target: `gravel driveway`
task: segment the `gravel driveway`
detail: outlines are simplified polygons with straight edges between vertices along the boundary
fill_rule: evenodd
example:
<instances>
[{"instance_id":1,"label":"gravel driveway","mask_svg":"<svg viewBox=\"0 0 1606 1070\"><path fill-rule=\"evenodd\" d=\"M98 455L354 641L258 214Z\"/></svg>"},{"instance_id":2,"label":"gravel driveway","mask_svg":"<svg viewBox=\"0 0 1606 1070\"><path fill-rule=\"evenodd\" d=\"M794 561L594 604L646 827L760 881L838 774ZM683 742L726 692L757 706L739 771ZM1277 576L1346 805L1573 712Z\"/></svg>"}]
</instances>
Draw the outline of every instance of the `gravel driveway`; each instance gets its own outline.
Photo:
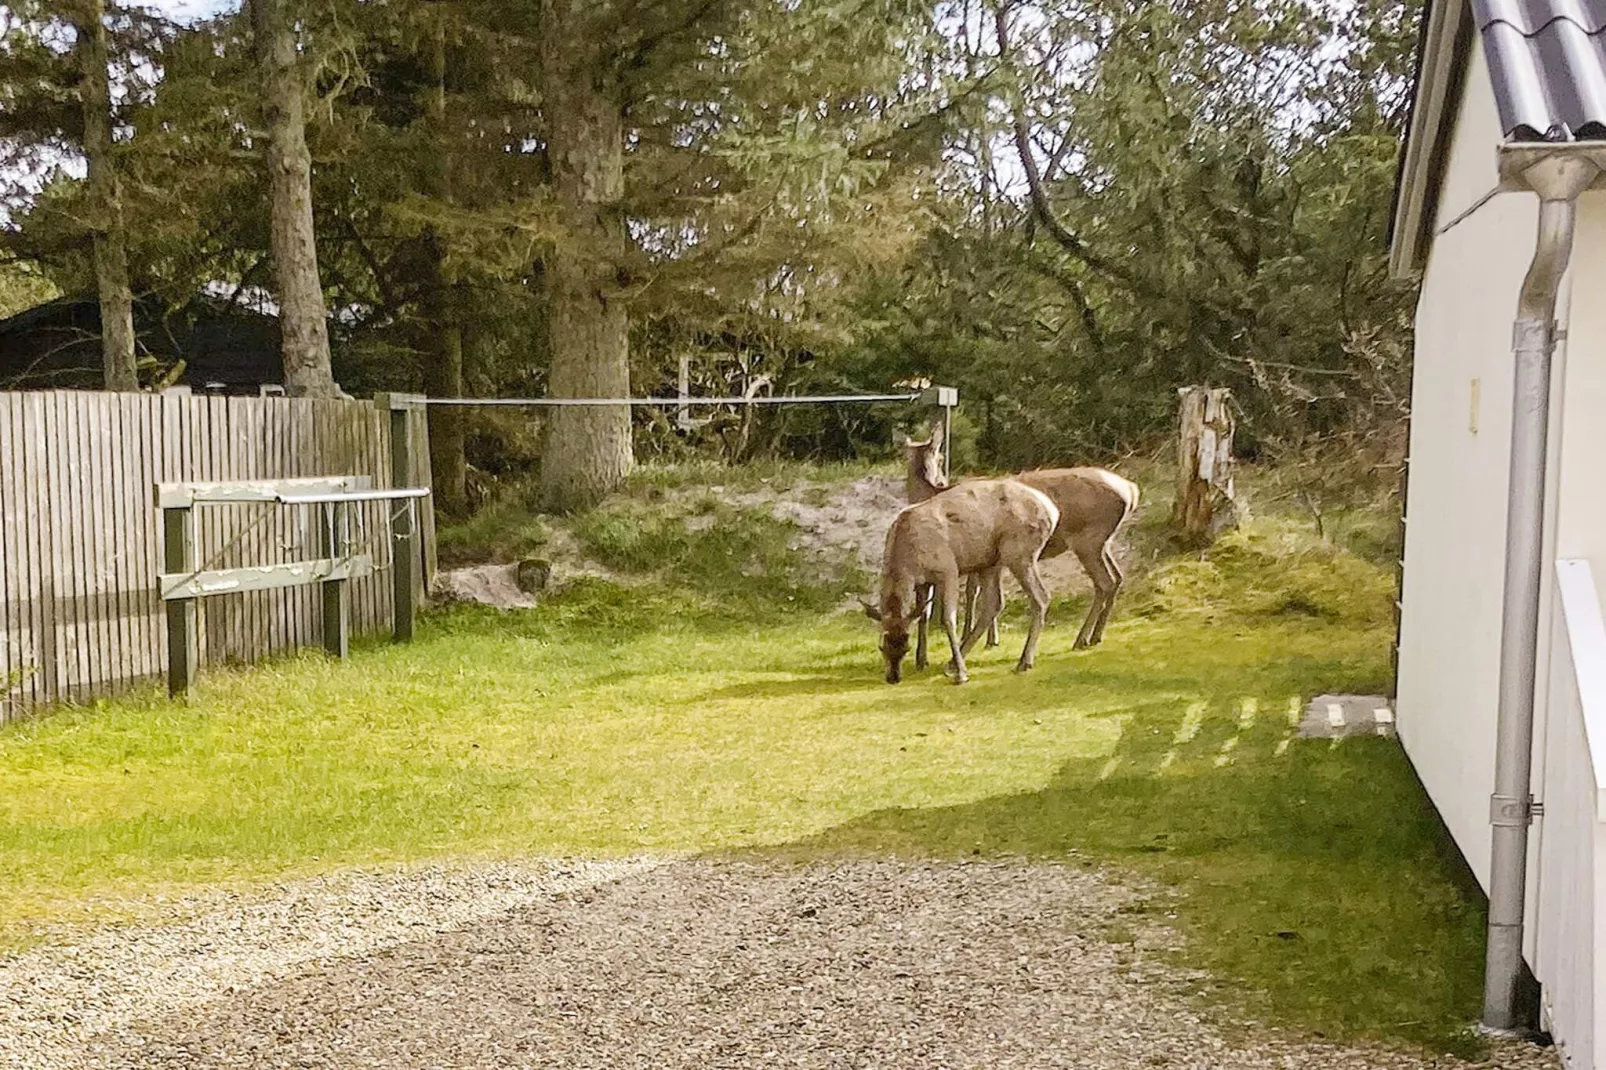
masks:
<instances>
[{"instance_id":1,"label":"gravel driveway","mask_svg":"<svg viewBox=\"0 0 1606 1070\"><path fill-rule=\"evenodd\" d=\"M855 862L783 864L640 860L612 863L501 866L312 882L265 902L214 909L176 926L106 935L77 948L35 951L0 963L0 1062L33 1070L73 1067L608 1068L644 1067L1115 1068L1414 1068L1464 1065L1375 1049L1301 1045L1264 1036L1232 1041L1189 1008L1190 977L1103 939L1112 923L1131 929L1133 893L1079 868L1043 864ZM1523 1047L1498 1052L1497 1066L1553 1068L1552 1055ZM1163 929L1138 929L1140 949L1166 940Z\"/></svg>"}]
</instances>

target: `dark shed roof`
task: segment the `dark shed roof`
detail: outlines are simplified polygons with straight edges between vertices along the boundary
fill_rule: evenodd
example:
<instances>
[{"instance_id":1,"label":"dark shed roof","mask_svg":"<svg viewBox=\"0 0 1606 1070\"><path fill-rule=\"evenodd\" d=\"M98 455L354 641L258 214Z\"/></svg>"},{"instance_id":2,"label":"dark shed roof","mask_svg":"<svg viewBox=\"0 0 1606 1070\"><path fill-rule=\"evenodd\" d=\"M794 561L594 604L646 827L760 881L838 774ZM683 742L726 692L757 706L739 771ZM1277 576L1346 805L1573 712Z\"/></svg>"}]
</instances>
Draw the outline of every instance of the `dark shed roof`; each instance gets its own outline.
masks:
<instances>
[{"instance_id":1,"label":"dark shed roof","mask_svg":"<svg viewBox=\"0 0 1606 1070\"><path fill-rule=\"evenodd\" d=\"M150 299L135 300L134 319L139 354L167 365L181 359L187 364L181 381L197 389L220 388L225 392L255 394L263 384L283 383L277 320L203 295L182 310L171 310ZM93 296L59 298L0 321L0 389L95 388L102 382L99 303Z\"/></svg>"},{"instance_id":2,"label":"dark shed roof","mask_svg":"<svg viewBox=\"0 0 1606 1070\"><path fill-rule=\"evenodd\" d=\"M1606 139L1606 0L1473 0L1473 11L1484 46L1503 129L1508 139L1523 141L1554 141Z\"/></svg>"}]
</instances>

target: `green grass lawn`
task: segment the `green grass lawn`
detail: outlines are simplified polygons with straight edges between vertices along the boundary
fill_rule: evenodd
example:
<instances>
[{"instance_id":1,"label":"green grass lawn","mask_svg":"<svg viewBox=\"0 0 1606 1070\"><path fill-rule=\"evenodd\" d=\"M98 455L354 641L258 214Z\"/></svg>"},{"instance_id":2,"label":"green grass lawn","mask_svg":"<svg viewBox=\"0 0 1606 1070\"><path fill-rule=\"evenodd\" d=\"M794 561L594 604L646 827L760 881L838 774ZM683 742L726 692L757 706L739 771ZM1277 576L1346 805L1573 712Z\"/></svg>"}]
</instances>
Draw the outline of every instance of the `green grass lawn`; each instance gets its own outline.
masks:
<instances>
[{"instance_id":1,"label":"green grass lawn","mask_svg":"<svg viewBox=\"0 0 1606 1070\"><path fill-rule=\"evenodd\" d=\"M935 857L1021 855L1113 867L1157 888L1140 909L1170 916L1187 939L1184 960L1211 972L1215 994L1251 1018L1333 1038L1373 1037L1465 1049L1479 998L1482 909L1395 743L1294 741L1289 713L1316 691L1384 691L1388 685L1388 575L1268 521L1204 558L1168 558L1132 587L1102 648L1070 652L1081 606L1057 603L1035 672L1010 673L1023 629L1006 628L1004 647L974 657L972 683L954 688L933 671L885 686L871 624L797 595L793 576L748 598L716 573L773 554L769 542L706 536L684 554L699 591L585 582L527 614L461 610L427 618L413 646L365 645L344 665L310 655L251 670L207 673L187 705L151 696L53 714L0 732L0 944L16 947L87 919L138 918L163 895L218 884L233 886L353 865L491 856L758 851L789 857L868 852ZM608 528L607 538L628 550L633 534Z\"/></svg>"}]
</instances>

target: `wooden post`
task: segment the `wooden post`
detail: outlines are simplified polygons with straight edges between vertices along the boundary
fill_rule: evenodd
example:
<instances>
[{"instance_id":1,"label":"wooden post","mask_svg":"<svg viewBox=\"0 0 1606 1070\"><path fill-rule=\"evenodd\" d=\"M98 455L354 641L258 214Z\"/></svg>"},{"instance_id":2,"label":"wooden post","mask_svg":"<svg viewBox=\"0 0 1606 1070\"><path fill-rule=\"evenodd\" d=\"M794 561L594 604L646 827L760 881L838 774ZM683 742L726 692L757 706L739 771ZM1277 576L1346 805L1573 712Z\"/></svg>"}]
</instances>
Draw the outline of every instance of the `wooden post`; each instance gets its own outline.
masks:
<instances>
[{"instance_id":1,"label":"wooden post","mask_svg":"<svg viewBox=\"0 0 1606 1070\"><path fill-rule=\"evenodd\" d=\"M349 652L349 598L348 581L344 578L324 580L320 583L323 625L323 640L325 651L343 660ZM347 506L339 503L327 503L321 511L324 522L321 538L322 556L339 563L348 553L345 526L347 518Z\"/></svg>"},{"instance_id":2,"label":"wooden post","mask_svg":"<svg viewBox=\"0 0 1606 1070\"><path fill-rule=\"evenodd\" d=\"M690 354L682 353L678 359L677 396L683 402L676 412L676 426L680 431L689 432L696 428L689 405L683 404L689 395L690 383Z\"/></svg>"},{"instance_id":3,"label":"wooden post","mask_svg":"<svg viewBox=\"0 0 1606 1070\"><path fill-rule=\"evenodd\" d=\"M951 467L952 437L952 413L958 402L958 388L934 386L924 390L919 399L921 404L940 408L943 425L943 469L945 477L952 478Z\"/></svg>"},{"instance_id":4,"label":"wooden post","mask_svg":"<svg viewBox=\"0 0 1606 1070\"><path fill-rule=\"evenodd\" d=\"M168 685L171 698L183 695L194 683L199 659L196 598L166 600L168 651ZM195 569L191 507L163 507L165 572L169 574L187 574Z\"/></svg>"},{"instance_id":5,"label":"wooden post","mask_svg":"<svg viewBox=\"0 0 1606 1070\"><path fill-rule=\"evenodd\" d=\"M393 596L393 639L397 642L411 642L414 632L414 620L418 595L417 527L413 505L407 504L396 510L391 528ZM410 410L422 406L423 396L390 393L376 395L375 406L389 413L391 437L391 461L392 487L399 488L411 486L411 429L408 417Z\"/></svg>"},{"instance_id":6,"label":"wooden post","mask_svg":"<svg viewBox=\"0 0 1606 1070\"><path fill-rule=\"evenodd\" d=\"M1238 526L1239 512L1234 496L1232 446L1235 424L1230 405L1230 391L1221 388L1195 387L1181 388L1178 485L1172 520L1186 546L1204 546L1212 542L1222 531Z\"/></svg>"}]
</instances>

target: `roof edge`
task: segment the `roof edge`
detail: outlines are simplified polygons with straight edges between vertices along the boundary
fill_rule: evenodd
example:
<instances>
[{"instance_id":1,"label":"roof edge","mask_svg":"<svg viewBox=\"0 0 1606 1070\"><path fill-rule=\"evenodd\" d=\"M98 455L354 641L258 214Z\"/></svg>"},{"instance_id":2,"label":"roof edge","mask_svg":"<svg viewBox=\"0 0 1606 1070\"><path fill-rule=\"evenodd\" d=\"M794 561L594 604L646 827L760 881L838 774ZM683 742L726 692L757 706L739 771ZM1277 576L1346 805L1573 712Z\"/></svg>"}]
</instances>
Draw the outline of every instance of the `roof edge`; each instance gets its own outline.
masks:
<instances>
[{"instance_id":1,"label":"roof edge","mask_svg":"<svg viewBox=\"0 0 1606 1070\"><path fill-rule=\"evenodd\" d=\"M1445 121L1453 119L1465 81L1474 28L1466 0L1438 0L1429 4L1420 38L1418 76L1412 100L1407 136L1401 155L1390 228L1389 273L1396 279L1413 278L1424 265L1453 127Z\"/></svg>"}]
</instances>

